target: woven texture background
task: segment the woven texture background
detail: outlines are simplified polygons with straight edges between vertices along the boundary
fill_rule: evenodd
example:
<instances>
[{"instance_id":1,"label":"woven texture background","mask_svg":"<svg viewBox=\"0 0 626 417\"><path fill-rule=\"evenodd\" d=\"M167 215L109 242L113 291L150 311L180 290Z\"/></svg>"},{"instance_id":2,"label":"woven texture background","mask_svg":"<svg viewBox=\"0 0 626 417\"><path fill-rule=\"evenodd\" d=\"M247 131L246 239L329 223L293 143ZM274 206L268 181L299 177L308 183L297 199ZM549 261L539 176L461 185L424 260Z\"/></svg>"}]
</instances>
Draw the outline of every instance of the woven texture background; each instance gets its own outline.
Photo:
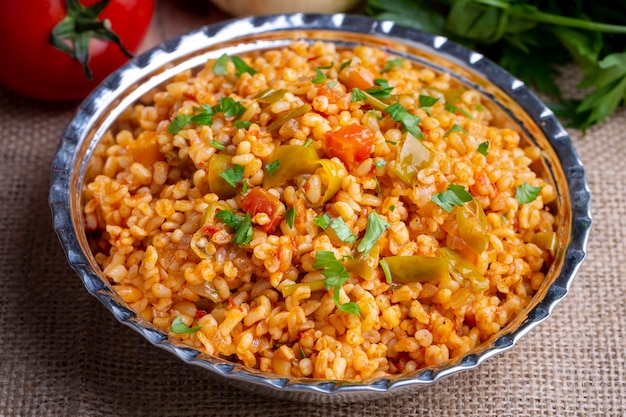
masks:
<instances>
[{"instance_id":1,"label":"woven texture background","mask_svg":"<svg viewBox=\"0 0 626 417\"><path fill-rule=\"evenodd\" d=\"M50 211L47 202L50 168L62 129L73 115L74 105L51 105L32 102L0 88L0 176L2 180L0 248L0 416L286 416L486 416L626 416L626 200L624 196L626 165L626 112L621 111L605 123L590 130L584 138L576 131L569 131L585 165L592 194L594 222L588 247L588 256L572 286L570 294L557 306L552 315L511 349L473 370L454 375L417 394L369 403L335 406L289 403L254 396L212 380L204 370L186 365L170 354L152 346L133 331L118 323L85 289L68 264L52 228ZM177 10L173 2L160 2L146 47L194 27L224 17L214 13L207 17ZM563 86L573 86L573 79L566 75Z\"/></svg>"}]
</instances>

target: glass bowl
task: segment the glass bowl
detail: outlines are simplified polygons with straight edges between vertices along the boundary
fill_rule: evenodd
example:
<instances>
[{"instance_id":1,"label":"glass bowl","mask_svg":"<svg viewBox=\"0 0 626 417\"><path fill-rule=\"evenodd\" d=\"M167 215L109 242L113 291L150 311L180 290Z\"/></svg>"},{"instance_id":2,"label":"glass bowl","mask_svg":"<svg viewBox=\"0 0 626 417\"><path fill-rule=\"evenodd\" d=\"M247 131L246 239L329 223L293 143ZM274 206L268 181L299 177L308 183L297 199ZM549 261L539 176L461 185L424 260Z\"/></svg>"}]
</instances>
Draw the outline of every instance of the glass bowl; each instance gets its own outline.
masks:
<instances>
[{"instance_id":1,"label":"glass bowl","mask_svg":"<svg viewBox=\"0 0 626 417\"><path fill-rule=\"evenodd\" d=\"M427 387L444 377L475 367L487 359L511 347L524 335L549 316L553 308L566 294L584 257L590 224L590 196L583 167L568 135L552 112L520 81L483 56L441 37L399 26L391 22L350 15L290 14L244 18L207 26L170 40L139 56L107 78L80 106L65 130L53 164L49 198L54 226L69 261L89 292L107 307L118 320L138 332L155 346L168 350L186 363L202 367L232 384L254 392L296 400L322 402L347 402L369 400L405 393ZM518 131L523 140L537 145L542 151L539 172L556 189L557 197L554 207L557 217L558 250L545 282L528 306L509 324L488 341L463 356L408 374L365 381L340 381L290 378L268 374L208 355L183 344L138 316L112 289L92 255L83 224L81 192L94 148L121 113L148 92L184 70L199 68L209 59L214 59L225 53L236 54L284 46L294 40L334 42L343 47L366 45L378 47L439 72L447 72L460 83L480 92L500 124Z\"/></svg>"}]
</instances>

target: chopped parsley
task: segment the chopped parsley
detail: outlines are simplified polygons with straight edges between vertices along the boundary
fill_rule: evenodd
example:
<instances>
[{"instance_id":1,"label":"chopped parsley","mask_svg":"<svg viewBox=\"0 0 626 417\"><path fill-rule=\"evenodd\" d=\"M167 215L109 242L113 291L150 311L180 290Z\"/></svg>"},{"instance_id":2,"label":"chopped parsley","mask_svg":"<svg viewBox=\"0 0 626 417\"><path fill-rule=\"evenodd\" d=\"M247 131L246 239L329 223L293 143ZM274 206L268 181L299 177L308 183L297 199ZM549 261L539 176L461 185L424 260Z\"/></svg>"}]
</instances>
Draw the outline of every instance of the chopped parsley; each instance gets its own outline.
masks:
<instances>
[{"instance_id":1,"label":"chopped parsley","mask_svg":"<svg viewBox=\"0 0 626 417\"><path fill-rule=\"evenodd\" d=\"M360 314L360 310L357 304L352 302L341 304L339 299L341 286L348 280L350 276L347 270L340 261L336 259L334 253L331 251L317 251L313 265L315 269L322 270L322 274L325 278L324 283L327 290L333 288L333 300L335 304L340 311L356 314Z\"/></svg>"},{"instance_id":2,"label":"chopped parsley","mask_svg":"<svg viewBox=\"0 0 626 417\"><path fill-rule=\"evenodd\" d=\"M352 61L353 60L349 60L345 61L340 65L339 72L340 72L350 65Z\"/></svg>"},{"instance_id":3,"label":"chopped parsley","mask_svg":"<svg viewBox=\"0 0 626 417\"><path fill-rule=\"evenodd\" d=\"M213 140L211 140L210 143L211 146L221 151L222 151L226 150L226 146L223 144L217 141Z\"/></svg>"},{"instance_id":4,"label":"chopped parsley","mask_svg":"<svg viewBox=\"0 0 626 417\"><path fill-rule=\"evenodd\" d=\"M354 87L351 91L352 96L351 101L353 102L358 101L362 101L367 100L367 97L361 89Z\"/></svg>"},{"instance_id":5,"label":"chopped parsley","mask_svg":"<svg viewBox=\"0 0 626 417\"><path fill-rule=\"evenodd\" d=\"M380 87L367 89L366 92L372 96L376 98L391 98L391 92L395 87L389 86L388 81L384 79L374 79L374 83Z\"/></svg>"},{"instance_id":6,"label":"chopped parsley","mask_svg":"<svg viewBox=\"0 0 626 417\"><path fill-rule=\"evenodd\" d=\"M438 102L439 98L437 98L425 95L420 94L418 100L419 100L419 104L421 108L429 108L431 107Z\"/></svg>"},{"instance_id":7,"label":"chopped parsley","mask_svg":"<svg viewBox=\"0 0 626 417\"><path fill-rule=\"evenodd\" d=\"M280 167L280 160L276 160L267 164L266 163L265 170L266 172L271 175L272 174Z\"/></svg>"},{"instance_id":8,"label":"chopped parsley","mask_svg":"<svg viewBox=\"0 0 626 417\"><path fill-rule=\"evenodd\" d=\"M329 226L333 219L332 218L328 213L323 213L325 214L319 215L315 218L313 222L318 226L324 230L326 230Z\"/></svg>"},{"instance_id":9,"label":"chopped parsley","mask_svg":"<svg viewBox=\"0 0 626 417\"><path fill-rule=\"evenodd\" d=\"M391 70L395 67L402 67L403 63L402 59L398 58L394 58L396 59L392 59L385 62L383 72L387 72Z\"/></svg>"},{"instance_id":10,"label":"chopped parsley","mask_svg":"<svg viewBox=\"0 0 626 417\"><path fill-rule=\"evenodd\" d=\"M240 129L243 128L249 128L252 123L253 122L240 120L238 119L239 120L235 120L233 123L234 126Z\"/></svg>"},{"instance_id":11,"label":"chopped parsley","mask_svg":"<svg viewBox=\"0 0 626 417\"><path fill-rule=\"evenodd\" d=\"M368 215L368 222L365 234L357 247L357 250L367 256L369 252L374 245L378 240L385 230L390 227L390 224L380 217L375 211L371 211Z\"/></svg>"},{"instance_id":12,"label":"chopped parsley","mask_svg":"<svg viewBox=\"0 0 626 417\"><path fill-rule=\"evenodd\" d=\"M314 142L312 138L307 138L303 145L304 147L308 147Z\"/></svg>"},{"instance_id":13,"label":"chopped parsley","mask_svg":"<svg viewBox=\"0 0 626 417\"><path fill-rule=\"evenodd\" d=\"M247 193L248 189L248 184L246 180L243 180L242 183L241 195L245 195Z\"/></svg>"},{"instance_id":14,"label":"chopped parsley","mask_svg":"<svg viewBox=\"0 0 626 417\"><path fill-rule=\"evenodd\" d=\"M391 273L387 262L383 259L380 260L380 265L382 269L386 279L386 282L389 284L393 283L392 282L392 278Z\"/></svg>"},{"instance_id":15,"label":"chopped parsley","mask_svg":"<svg viewBox=\"0 0 626 417\"><path fill-rule=\"evenodd\" d=\"M454 123L452 127L444 134L444 137L446 137L450 135L452 133L457 132L467 134L469 133L459 125L456 123Z\"/></svg>"},{"instance_id":16,"label":"chopped parsley","mask_svg":"<svg viewBox=\"0 0 626 417\"><path fill-rule=\"evenodd\" d=\"M170 332L177 334L187 334L196 332L200 330L203 326L197 326L192 328L186 325L183 321L181 315L179 315L174 318L170 328Z\"/></svg>"},{"instance_id":17,"label":"chopped parsley","mask_svg":"<svg viewBox=\"0 0 626 417\"><path fill-rule=\"evenodd\" d=\"M231 97L223 97L218 104L211 106L207 104L204 104L200 107L195 107L194 109L197 113L194 115L178 115L173 119L168 128L168 133L172 134L176 134L187 125L194 122L198 125L213 125L213 116L217 113L222 112L225 117L240 117L246 110L245 106ZM234 124L238 127L237 124L237 120ZM244 124L250 122L240 122Z\"/></svg>"},{"instance_id":18,"label":"chopped parsley","mask_svg":"<svg viewBox=\"0 0 626 417\"><path fill-rule=\"evenodd\" d=\"M297 214L295 209L292 205L287 211L285 215L285 219L287 224L290 228L293 228L296 215Z\"/></svg>"},{"instance_id":19,"label":"chopped parsley","mask_svg":"<svg viewBox=\"0 0 626 417\"><path fill-rule=\"evenodd\" d=\"M477 146L477 151L482 154L486 156L488 155L488 153L489 141L485 141L481 143L480 143L478 147Z\"/></svg>"},{"instance_id":20,"label":"chopped parsley","mask_svg":"<svg viewBox=\"0 0 626 417\"><path fill-rule=\"evenodd\" d=\"M446 103L444 107L445 107L445 111L446 110L453 113L460 113L464 114L467 118L472 119L473 119L473 117L470 113L465 110L450 103Z\"/></svg>"},{"instance_id":21,"label":"chopped parsley","mask_svg":"<svg viewBox=\"0 0 626 417\"><path fill-rule=\"evenodd\" d=\"M231 58L236 70L236 76L239 77L245 73L247 73L251 75L253 75L257 73L257 71L246 63L243 59L235 55L231 57Z\"/></svg>"},{"instance_id":22,"label":"chopped parsley","mask_svg":"<svg viewBox=\"0 0 626 417\"><path fill-rule=\"evenodd\" d=\"M307 357L302 347L299 348L299 354L300 352L301 359L305 359Z\"/></svg>"},{"instance_id":23,"label":"chopped parsley","mask_svg":"<svg viewBox=\"0 0 626 417\"><path fill-rule=\"evenodd\" d=\"M323 83L327 80L326 76L322 73L321 69L329 69L333 67L335 62L331 62L331 64L327 66L324 66L316 67L316 75L312 80L311 82L315 84L319 84Z\"/></svg>"},{"instance_id":24,"label":"chopped parsley","mask_svg":"<svg viewBox=\"0 0 626 417\"><path fill-rule=\"evenodd\" d=\"M336 217L338 218L333 219L330 225L331 229L335 232L336 236L343 242L348 243L354 242L357 238L352 232L348 226L341 217Z\"/></svg>"},{"instance_id":25,"label":"chopped parsley","mask_svg":"<svg viewBox=\"0 0 626 417\"><path fill-rule=\"evenodd\" d=\"M220 210L215 216L215 218L222 220L225 224L235 230L235 233L232 238L232 242L238 245L244 245L251 242L253 231L251 221L251 217L249 213L244 216L238 215L226 210Z\"/></svg>"},{"instance_id":26,"label":"chopped parsley","mask_svg":"<svg viewBox=\"0 0 626 417\"><path fill-rule=\"evenodd\" d=\"M168 133L172 134L176 134L188 124L191 123L191 120L193 116L189 115L185 115L179 114L173 119L168 128Z\"/></svg>"},{"instance_id":27,"label":"chopped parsley","mask_svg":"<svg viewBox=\"0 0 626 417\"><path fill-rule=\"evenodd\" d=\"M433 195L431 199L432 201L448 212L452 212L454 206L462 206L463 203L471 201L473 198L471 194L462 186L451 183L448 186L447 190Z\"/></svg>"},{"instance_id":28,"label":"chopped parsley","mask_svg":"<svg viewBox=\"0 0 626 417\"><path fill-rule=\"evenodd\" d=\"M236 184L241 182L243 178L244 167L238 164L234 164L233 168L229 168L218 175L221 177L229 184L235 188Z\"/></svg>"},{"instance_id":29,"label":"chopped parsley","mask_svg":"<svg viewBox=\"0 0 626 417\"><path fill-rule=\"evenodd\" d=\"M221 76L226 76L227 74L227 66L229 58L228 54L224 54L218 58L215 62L213 67L213 71L216 75Z\"/></svg>"},{"instance_id":30,"label":"chopped parsley","mask_svg":"<svg viewBox=\"0 0 626 417\"><path fill-rule=\"evenodd\" d=\"M532 186L527 183L523 183L516 188L516 192L515 199L521 204L527 204L533 202L538 196L540 192L543 187L538 187Z\"/></svg>"},{"instance_id":31,"label":"chopped parsley","mask_svg":"<svg viewBox=\"0 0 626 417\"><path fill-rule=\"evenodd\" d=\"M229 58L233 62L236 71L235 75L239 77L245 73L252 75L256 74L258 72L246 63L243 59L235 55L229 57L227 54L222 54L215 62L213 66L213 71L216 75L223 76L228 76L227 66Z\"/></svg>"},{"instance_id":32,"label":"chopped parsley","mask_svg":"<svg viewBox=\"0 0 626 417\"><path fill-rule=\"evenodd\" d=\"M389 211L392 212L394 212L395 208L395 205L390 205L389 207Z\"/></svg>"},{"instance_id":33,"label":"chopped parsley","mask_svg":"<svg viewBox=\"0 0 626 417\"><path fill-rule=\"evenodd\" d=\"M412 134L416 138L421 139L425 138L424 137L421 130L418 126L421 120L419 117L412 114L407 111L403 106L397 102L385 108L385 112L389 114L392 118L395 121L402 124L403 128L403 131L407 131Z\"/></svg>"}]
</instances>

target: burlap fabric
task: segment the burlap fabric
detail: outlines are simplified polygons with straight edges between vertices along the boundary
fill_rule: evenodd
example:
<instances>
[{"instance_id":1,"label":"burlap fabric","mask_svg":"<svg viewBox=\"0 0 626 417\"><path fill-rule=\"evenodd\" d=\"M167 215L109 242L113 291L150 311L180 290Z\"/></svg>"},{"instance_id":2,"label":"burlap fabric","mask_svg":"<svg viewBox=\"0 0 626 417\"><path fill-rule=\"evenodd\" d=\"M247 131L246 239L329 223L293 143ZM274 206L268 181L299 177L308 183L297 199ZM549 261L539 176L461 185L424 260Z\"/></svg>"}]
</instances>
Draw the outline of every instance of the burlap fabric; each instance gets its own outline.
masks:
<instances>
[{"instance_id":1,"label":"burlap fabric","mask_svg":"<svg viewBox=\"0 0 626 417\"><path fill-rule=\"evenodd\" d=\"M569 131L586 168L593 199L593 223L587 258L569 293L547 320L508 351L470 371L454 375L415 395L367 403L335 406L292 403L253 396L213 380L204 370L186 365L167 352L155 348L130 329L118 323L86 290L68 265L51 225L51 217L47 202L50 166L63 128L73 115L74 105L47 105L23 99L5 90L0 90L1 179L0 210L2 221L0 236L0 416L287 416L525 416L626 416L626 201L624 197L626 165L626 111L620 111L608 121L590 130L585 138L573 131ZM166 25L153 28L150 42L176 34ZM165 19L161 13L154 25L162 25ZM572 85L572 77L565 77L563 85ZM190 17L186 25L195 25L198 20Z\"/></svg>"}]
</instances>

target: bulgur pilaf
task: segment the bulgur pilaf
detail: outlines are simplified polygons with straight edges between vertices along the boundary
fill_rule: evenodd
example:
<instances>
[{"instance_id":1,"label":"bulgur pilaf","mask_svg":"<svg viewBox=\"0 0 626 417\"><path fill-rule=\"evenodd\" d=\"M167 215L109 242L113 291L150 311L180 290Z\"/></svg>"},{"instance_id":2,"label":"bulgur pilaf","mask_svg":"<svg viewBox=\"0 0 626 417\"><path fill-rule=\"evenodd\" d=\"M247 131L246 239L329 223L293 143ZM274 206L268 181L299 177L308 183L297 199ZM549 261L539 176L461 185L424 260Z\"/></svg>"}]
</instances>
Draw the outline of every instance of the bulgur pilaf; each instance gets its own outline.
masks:
<instances>
[{"instance_id":1,"label":"bulgur pilaf","mask_svg":"<svg viewBox=\"0 0 626 417\"><path fill-rule=\"evenodd\" d=\"M199 72L186 71L124 113L116 125L96 147L83 192L85 222L98 264L114 289L138 315L196 349L263 371L298 377L356 380L411 372L467 353L506 326L530 301L543 282L556 246L555 219L548 206L556 197L554 189L530 168L541 157L539 148L521 143L518 132L491 125L493 116L478 92L457 86L448 74L439 74L370 46L341 49L331 43L294 42L285 48L211 60Z\"/></svg>"}]
</instances>

